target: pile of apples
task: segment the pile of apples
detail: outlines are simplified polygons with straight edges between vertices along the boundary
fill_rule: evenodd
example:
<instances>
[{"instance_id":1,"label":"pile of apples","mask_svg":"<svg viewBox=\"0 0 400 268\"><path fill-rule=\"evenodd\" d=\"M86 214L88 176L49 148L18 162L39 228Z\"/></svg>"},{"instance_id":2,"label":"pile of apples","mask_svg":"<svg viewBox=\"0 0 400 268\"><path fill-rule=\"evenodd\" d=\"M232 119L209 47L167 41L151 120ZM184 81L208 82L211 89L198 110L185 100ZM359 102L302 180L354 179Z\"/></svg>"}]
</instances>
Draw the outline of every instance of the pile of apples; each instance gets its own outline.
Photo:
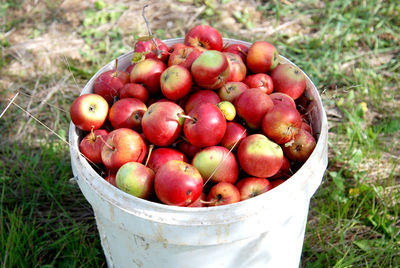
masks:
<instances>
[{"instance_id":1,"label":"pile of apples","mask_svg":"<svg viewBox=\"0 0 400 268\"><path fill-rule=\"evenodd\" d=\"M263 41L253 42L250 47L240 44L224 44L220 33L213 27L202 25L193 28L185 35L184 42L167 47L162 41L153 37L135 42L132 63L124 70L119 70L117 60L115 70L104 71L94 80L93 93L80 95L71 105L70 114L72 122L85 133L79 147L81 154L91 163L106 175L106 180L123 191L140 198L169 205L196 207L224 205L242 201L266 192L288 179L309 157L317 144L306 114L307 97L303 94L306 87L306 77L295 65L279 63L278 50L270 43Z\"/></svg>"}]
</instances>

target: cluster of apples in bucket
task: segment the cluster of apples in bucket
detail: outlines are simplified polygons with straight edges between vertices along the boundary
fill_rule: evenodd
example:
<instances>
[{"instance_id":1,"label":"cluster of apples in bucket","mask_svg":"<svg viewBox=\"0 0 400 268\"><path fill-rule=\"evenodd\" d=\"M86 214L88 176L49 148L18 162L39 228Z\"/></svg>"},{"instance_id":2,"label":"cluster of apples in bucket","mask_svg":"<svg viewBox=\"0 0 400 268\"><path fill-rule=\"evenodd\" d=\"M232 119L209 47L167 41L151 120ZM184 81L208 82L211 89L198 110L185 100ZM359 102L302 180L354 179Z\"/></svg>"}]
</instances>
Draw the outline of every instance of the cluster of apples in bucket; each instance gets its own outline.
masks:
<instances>
[{"instance_id":1,"label":"cluster of apples in bucket","mask_svg":"<svg viewBox=\"0 0 400 268\"><path fill-rule=\"evenodd\" d=\"M193 28L185 35L184 42L168 47L161 41L153 37L136 42L132 62L125 70L119 70L117 62L114 70L105 71L96 78L93 87L93 93L80 95L71 105L70 113L72 122L85 133L79 147L81 153L91 163L108 175L105 179L118 188L137 197L169 205L184 206L215 206L238 202L266 192L288 179L308 158L316 145L304 107L308 99L304 95L306 81L303 72L293 65L280 63L277 49L270 42L256 41L248 47L240 44L224 44L220 33L213 27L201 25Z\"/></svg>"}]
</instances>

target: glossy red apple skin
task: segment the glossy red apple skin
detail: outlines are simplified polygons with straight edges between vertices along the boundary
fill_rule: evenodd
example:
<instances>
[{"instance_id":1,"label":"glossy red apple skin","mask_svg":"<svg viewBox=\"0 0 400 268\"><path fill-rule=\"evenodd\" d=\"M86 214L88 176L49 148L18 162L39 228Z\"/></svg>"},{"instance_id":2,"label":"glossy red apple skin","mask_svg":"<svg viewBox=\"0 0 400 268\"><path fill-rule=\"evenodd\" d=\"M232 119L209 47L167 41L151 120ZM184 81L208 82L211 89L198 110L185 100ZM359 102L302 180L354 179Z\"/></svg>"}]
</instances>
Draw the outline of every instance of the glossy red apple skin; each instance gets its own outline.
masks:
<instances>
[{"instance_id":1,"label":"glossy red apple skin","mask_svg":"<svg viewBox=\"0 0 400 268\"><path fill-rule=\"evenodd\" d=\"M293 161L302 163L306 161L309 157L313 151L316 145L316 141L312 135L307 131L302 129L300 129L296 135L295 135L292 143L288 144L283 144L282 147L284 153L287 158Z\"/></svg>"},{"instance_id":2,"label":"glossy red apple skin","mask_svg":"<svg viewBox=\"0 0 400 268\"><path fill-rule=\"evenodd\" d=\"M226 83L229 75L229 64L224 54L218 51L214 50L207 50L202 53L193 63L191 67L191 72L194 82L199 86L203 88L208 89L214 90L219 88Z\"/></svg>"},{"instance_id":3,"label":"glossy red apple skin","mask_svg":"<svg viewBox=\"0 0 400 268\"><path fill-rule=\"evenodd\" d=\"M210 90L200 90L196 92L195 92L188 96L188 98L185 103L184 109L186 113L186 114L190 113L193 108L200 105L201 104L205 103L218 104L221 100L220 98L214 91Z\"/></svg>"},{"instance_id":4,"label":"glossy red apple skin","mask_svg":"<svg viewBox=\"0 0 400 268\"><path fill-rule=\"evenodd\" d=\"M217 206L226 205L238 202L240 201L240 193L236 186L230 183L226 182L219 182L219 183L213 186L210 190L207 196L207 203L209 207L213 206Z\"/></svg>"},{"instance_id":5,"label":"glossy red apple skin","mask_svg":"<svg viewBox=\"0 0 400 268\"><path fill-rule=\"evenodd\" d=\"M189 71L185 67L178 65L172 65L165 70L162 74L160 78L160 84L161 90L164 96L168 99L173 100L177 100L182 98L190 92L192 84L192 77Z\"/></svg>"},{"instance_id":6,"label":"glossy red apple skin","mask_svg":"<svg viewBox=\"0 0 400 268\"><path fill-rule=\"evenodd\" d=\"M246 46L241 44L231 44L227 46L222 50L222 51L236 54L240 56L244 63L246 63L246 58L249 47Z\"/></svg>"},{"instance_id":7,"label":"glossy red apple skin","mask_svg":"<svg viewBox=\"0 0 400 268\"><path fill-rule=\"evenodd\" d=\"M247 126L253 129L258 129L261 127L261 123L264 116L274 105L270 97L261 90L257 88L251 88L244 91L240 96L236 98L235 104L236 111L238 116L242 118L246 121Z\"/></svg>"},{"instance_id":8,"label":"glossy red apple skin","mask_svg":"<svg viewBox=\"0 0 400 268\"><path fill-rule=\"evenodd\" d=\"M160 60L156 59L145 59L145 60L138 62L133 68L130 74L130 83L136 83L141 84L152 94L157 94L160 90L160 77L162 73L166 68L166 65Z\"/></svg>"},{"instance_id":9,"label":"glossy red apple skin","mask_svg":"<svg viewBox=\"0 0 400 268\"><path fill-rule=\"evenodd\" d=\"M145 143L143 139L140 134L135 131L131 129L125 128L120 128L110 132L106 137L105 141L109 146L103 145L101 156L103 162L106 168L112 172L116 172L122 165L128 162L142 162L147 154L147 148Z\"/></svg>"},{"instance_id":10,"label":"glossy red apple skin","mask_svg":"<svg viewBox=\"0 0 400 268\"><path fill-rule=\"evenodd\" d=\"M140 100L135 98L126 98L116 101L110 109L108 118L112 125L114 129L123 128L130 128L137 131L141 131L141 122L143 115L147 109L146 105Z\"/></svg>"},{"instance_id":11,"label":"glossy red apple skin","mask_svg":"<svg viewBox=\"0 0 400 268\"><path fill-rule=\"evenodd\" d=\"M125 72L126 72L130 75L131 72L133 68L136 64L136 62L132 63L126 67Z\"/></svg>"},{"instance_id":12,"label":"glossy red apple skin","mask_svg":"<svg viewBox=\"0 0 400 268\"><path fill-rule=\"evenodd\" d=\"M264 73L260 73L256 74L252 74L247 76L243 81L249 88L257 88L261 89L264 93L269 94L273 93L273 83L272 78L268 75Z\"/></svg>"},{"instance_id":13,"label":"glossy red apple skin","mask_svg":"<svg viewBox=\"0 0 400 268\"><path fill-rule=\"evenodd\" d=\"M142 129L144 134L149 141L155 145L162 147L165 147L170 145L178 138L181 133L183 120L179 116L179 114L184 114L183 109L178 105L170 101L164 101L160 102L157 102L149 106L147 111L144 114L142 118Z\"/></svg>"},{"instance_id":14,"label":"glossy red apple skin","mask_svg":"<svg viewBox=\"0 0 400 268\"><path fill-rule=\"evenodd\" d=\"M171 160L179 160L184 162L188 162L186 155L181 152L171 148L167 148L161 147L163 148L158 148L152 151L147 166L153 170L155 172L157 172L161 166Z\"/></svg>"},{"instance_id":15,"label":"glossy red apple skin","mask_svg":"<svg viewBox=\"0 0 400 268\"><path fill-rule=\"evenodd\" d=\"M92 129L99 129L103 125L107 118L109 109L109 106L106 100L101 96L97 94L83 94L76 98L73 102L70 107L70 116L72 121L76 127L85 131L89 131Z\"/></svg>"},{"instance_id":16,"label":"glossy red apple skin","mask_svg":"<svg viewBox=\"0 0 400 268\"><path fill-rule=\"evenodd\" d=\"M305 130L309 132L311 134L312 134L312 130L311 125L303 121L302 122L300 128Z\"/></svg>"},{"instance_id":17,"label":"glossy red apple skin","mask_svg":"<svg viewBox=\"0 0 400 268\"><path fill-rule=\"evenodd\" d=\"M136 42L134 48L134 52L145 53L145 58L148 59L150 58L155 59L162 60L160 61L166 62L168 58L169 55L168 50L169 50L165 43L163 43L160 39L156 38L154 38L157 44L158 48L160 52L160 58L157 53L157 48L154 43L153 40L139 41Z\"/></svg>"},{"instance_id":18,"label":"glossy red apple skin","mask_svg":"<svg viewBox=\"0 0 400 268\"><path fill-rule=\"evenodd\" d=\"M252 134L242 140L237 152L237 158L240 166L245 172L251 176L263 178L271 177L277 173L281 167L283 162L283 151L279 145L269 140L268 138L261 134Z\"/></svg>"},{"instance_id":19,"label":"glossy red apple skin","mask_svg":"<svg viewBox=\"0 0 400 268\"><path fill-rule=\"evenodd\" d=\"M278 92L274 92L268 96L272 97L271 98L275 106L276 105L286 105L296 109L296 104L294 100L288 95L283 93Z\"/></svg>"},{"instance_id":20,"label":"glossy red apple skin","mask_svg":"<svg viewBox=\"0 0 400 268\"><path fill-rule=\"evenodd\" d=\"M141 163L135 162L128 162L120 167L116 175L116 186L123 191L136 197L144 199L149 199L153 191L154 180L155 174L153 170L145 166Z\"/></svg>"},{"instance_id":21,"label":"glossy red apple skin","mask_svg":"<svg viewBox=\"0 0 400 268\"><path fill-rule=\"evenodd\" d=\"M235 183L238 177L238 167L236 159L233 153L224 147L220 146L211 146L203 149L195 155L192 161L192 165L199 171L202 176L204 181L209 180L216 183L220 182L224 182Z\"/></svg>"},{"instance_id":22,"label":"glossy red apple skin","mask_svg":"<svg viewBox=\"0 0 400 268\"><path fill-rule=\"evenodd\" d=\"M106 178L105 176L105 180L111 184L112 185L116 187L117 187L116 184L116 173L110 173Z\"/></svg>"},{"instance_id":23,"label":"glossy red apple skin","mask_svg":"<svg viewBox=\"0 0 400 268\"><path fill-rule=\"evenodd\" d=\"M298 99L304 92L306 87L306 79L304 75L300 69L293 65L289 64L279 64L271 73L271 77L273 81L275 87L275 91L278 92L284 93L290 96L294 100Z\"/></svg>"},{"instance_id":24,"label":"glossy red apple skin","mask_svg":"<svg viewBox=\"0 0 400 268\"><path fill-rule=\"evenodd\" d=\"M193 63L199 56L202 52L199 50L193 47L187 46L182 44L182 46L176 47L171 54L168 61L168 66L176 65L180 65L189 70L191 70L191 67Z\"/></svg>"},{"instance_id":25,"label":"glossy red apple skin","mask_svg":"<svg viewBox=\"0 0 400 268\"><path fill-rule=\"evenodd\" d=\"M186 138L190 143L197 147L203 147L216 145L220 142L224 135L226 128L226 120L224 116L217 106L213 104L209 103L204 103L196 107L188 114L194 120L186 119L185 120L183 131Z\"/></svg>"},{"instance_id":26,"label":"glossy red apple skin","mask_svg":"<svg viewBox=\"0 0 400 268\"><path fill-rule=\"evenodd\" d=\"M281 167L278 172L274 175L268 178L269 179L271 180L282 179L286 180L287 179L292 175L291 168L291 164L289 160L284 155L283 160L283 162Z\"/></svg>"},{"instance_id":27,"label":"glossy red apple skin","mask_svg":"<svg viewBox=\"0 0 400 268\"><path fill-rule=\"evenodd\" d=\"M188 206L199 198L203 190L203 179L197 169L191 165L182 161L176 160L171 160L160 167L155 176L154 187L157 197L165 204L179 206Z\"/></svg>"},{"instance_id":28,"label":"glossy red apple skin","mask_svg":"<svg viewBox=\"0 0 400 268\"><path fill-rule=\"evenodd\" d=\"M102 164L101 153L103 143L99 137L98 136L104 137L103 138L103 139L108 135L108 131L104 129L98 129L91 132L85 136L82 140L79 145L79 149L82 154L92 163L97 164Z\"/></svg>"},{"instance_id":29,"label":"glossy red apple skin","mask_svg":"<svg viewBox=\"0 0 400 268\"><path fill-rule=\"evenodd\" d=\"M197 147L186 141L182 141L178 143L177 147L179 151L183 153L190 159L192 159L201 149L202 148Z\"/></svg>"},{"instance_id":30,"label":"glossy red apple skin","mask_svg":"<svg viewBox=\"0 0 400 268\"><path fill-rule=\"evenodd\" d=\"M221 51L223 47L223 40L221 34L214 28L210 26L206 25L199 25L190 29L185 36L184 43L185 45L194 47L200 50L214 50Z\"/></svg>"},{"instance_id":31,"label":"glossy red apple skin","mask_svg":"<svg viewBox=\"0 0 400 268\"><path fill-rule=\"evenodd\" d=\"M119 95L119 90L130 80L129 75L127 72L119 70L115 71L116 70L109 70L100 74L96 79L93 85L93 92L100 95L111 105L114 101Z\"/></svg>"},{"instance_id":32,"label":"glossy red apple skin","mask_svg":"<svg viewBox=\"0 0 400 268\"><path fill-rule=\"evenodd\" d=\"M246 200L264 193L272 189L272 186L269 180L264 178L250 177L246 177L248 178L244 178L237 182L236 186L238 189L240 193L241 201Z\"/></svg>"},{"instance_id":33,"label":"glossy red apple skin","mask_svg":"<svg viewBox=\"0 0 400 268\"><path fill-rule=\"evenodd\" d=\"M249 88L245 83L241 82L227 82L226 84L221 87L218 91L218 95L222 101L228 101L232 103L235 103L237 97L247 89Z\"/></svg>"},{"instance_id":34,"label":"glossy red apple skin","mask_svg":"<svg viewBox=\"0 0 400 268\"><path fill-rule=\"evenodd\" d=\"M274 105L264 116L262 120L261 127L264 134L270 139L278 144L283 144L288 142L293 139L298 132L300 128L302 120L299 112L295 109L291 107L282 105Z\"/></svg>"},{"instance_id":35,"label":"glossy red apple skin","mask_svg":"<svg viewBox=\"0 0 400 268\"><path fill-rule=\"evenodd\" d=\"M235 122L228 122L227 125L225 133L221 141L220 140L220 145L228 149L229 150L231 150L234 145L236 147L232 150L237 150L238 146L240 145L240 141L247 137L247 132L243 126Z\"/></svg>"},{"instance_id":36,"label":"glossy red apple skin","mask_svg":"<svg viewBox=\"0 0 400 268\"><path fill-rule=\"evenodd\" d=\"M267 42L263 41L255 41L250 47L247 53L246 62L246 67L254 73L269 73L278 65L279 61L279 54L276 48L271 44Z\"/></svg>"},{"instance_id":37,"label":"glossy red apple skin","mask_svg":"<svg viewBox=\"0 0 400 268\"><path fill-rule=\"evenodd\" d=\"M145 103L147 102L149 98L149 94L147 90L143 85L134 83L126 83L120 90L119 95L120 99L127 98L136 98L140 100Z\"/></svg>"},{"instance_id":38,"label":"glossy red apple skin","mask_svg":"<svg viewBox=\"0 0 400 268\"><path fill-rule=\"evenodd\" d=\"M229 74L226 81L229 82L239 82L244 80L246 76L247 72L247 68L243 61L239 55L227 52L223 52L228 61L229 67Z\"/></svg>"}]
</instances>

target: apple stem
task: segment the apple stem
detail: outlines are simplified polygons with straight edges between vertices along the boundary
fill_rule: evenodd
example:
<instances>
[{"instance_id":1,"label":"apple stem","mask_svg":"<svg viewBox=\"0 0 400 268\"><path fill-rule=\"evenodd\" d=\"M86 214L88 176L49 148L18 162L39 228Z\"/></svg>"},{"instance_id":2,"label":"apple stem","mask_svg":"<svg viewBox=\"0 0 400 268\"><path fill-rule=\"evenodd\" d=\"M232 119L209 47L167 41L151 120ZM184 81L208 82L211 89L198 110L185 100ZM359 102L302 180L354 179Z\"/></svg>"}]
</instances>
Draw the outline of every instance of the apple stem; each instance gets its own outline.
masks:
<instances>
[{"instance_id":1,"label":"apple stem","mask_svg":"<svg viewBox=\"0 0 400 268\"><path fill-rule=\"evenodd\" d=\"M237 47L239 52L240 52L245 56L247 56L247 53L246 53L242 50L240 46Z\"/></svg>"},{"instance_id":2,"label":"apple stem","mask_svg":"<svg viewBox=\"0 0 400 268\"><path fill-rule=\"evenodd\" d=\"M209 201L201 200L200 198L199 202L203 204L212 204L216 202L216 201L217 200L213 199Z\"/></svg>"},{"instance_id":3,"label":"apple stem","mask_svg":"<svg viewBox=\"0 0 400 268\"><path fill-rule=\"evenodd\" d=\"M158 45L153 36L152 33L151 29L145 15L145 8L148 7L148 4L147 4L143 6L142 12L142 16L146 24L147 29L150 37L156 48L157 52L157 58L160 59L161 57L161 51L158 46Z\"/></svg>"},{"instance_id":4,"label":"apple stem","mask_svg":"<svg viewBox=\"0 0 400 268\"><path fill-rule=\"evenodd\" d=\"M145 167L147 167L151 154L154 147L154 146L152 143L149 147L149 150L147 158L145 162Z\"/></svg>"},{"instance_id":5,"label":"apple stem","mask_svg":"<svg viewBox=\"0 0 400 268\"><path fill-rule=\"evenodd\" d=\"M188 119L194 122L198 121L194 118L190 116L180 113L179 112L178 117Z\"/></svg>"},{"instance_id":6,"label":"apple stem","mask_svg":"<svg viewBox=\"0 0 400 268\"><path fill-rule=\"evenodd\" d=\"M106 147L113 151L115 150L115 148L108 144L100 134L99 136L96 136L102 141Z\"/></svg>"}]
</instances>

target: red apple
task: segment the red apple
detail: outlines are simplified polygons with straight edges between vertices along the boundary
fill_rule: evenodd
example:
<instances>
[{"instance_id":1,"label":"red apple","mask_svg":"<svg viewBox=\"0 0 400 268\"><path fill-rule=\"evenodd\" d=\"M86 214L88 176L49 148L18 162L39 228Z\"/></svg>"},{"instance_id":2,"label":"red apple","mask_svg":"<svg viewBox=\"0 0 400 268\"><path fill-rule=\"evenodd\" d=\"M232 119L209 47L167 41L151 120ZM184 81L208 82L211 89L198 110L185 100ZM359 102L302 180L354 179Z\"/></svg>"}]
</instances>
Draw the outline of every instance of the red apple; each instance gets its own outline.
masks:
<instances>
[{"instance_id":1,"label":"red apple","mask_svg":"<svg viewBox=\"0 0 400 268\"><path fill-rule=\"evenodd\" d=\"M104 179L112 185L116 187L116 173L111 173Z\"/></svg>"},{"instance_id":2,"label":"red apple","mask_svg":"<svg viewBox=\"0 0 400 268\"><path fill-rule=\"evenodd\" d=\"M193 108L201 104L205 103L218 104L221 100L217 94L213 91L209 90L200 90L190 95L186 101L184 111L185 109L186 114L190 113Z\"/></svg>"},{"instance_id":3,"label":"red apple","mask_svg":"<svg viewBox=\"0 0 400 268\"><path fill-rule=\"evenodd\" d=\"M126 66L125 72L126 72L130 75L131 72L133 68L136 64L136 62L131 63L127 68Z\"/></svg>"},{"instance_id":4,"label":"red apple","mask_svg":"<svg viewBox=\"0 0 400 268\"><path fill-rule=\"evenodd\" d=\"M126 98L136 98L140 100L145 103L147 102L149 98L149 94L145 87L143 85L134 83L127 83L120 89L119 96L121 99Z\"/></svg>"},{"instance_id":5,"label":"red apple","mask_svg":"<svg viewBox=\"0 0 400 268\"><path fill-rule=\"evenodd\" d=\"M263 41L255 41L250 47L247 53L246 62L247 67L254 73L268 73L274 69L278 65L279 61L279 54L276 48L271 44L267 42Z\"/></svg>"},{"instance_id":6,"label":"red apple","mask_svg":"<svg viewBox=\"0 0 400 268\"><path fill-rule=\"evenodd\" d=\"M273 83L272 78L268 75L264 73L259 73L257 74L253 74L249 75L245 78L243 82L250 88L257 88L261 89L264 93L269 94L273 93Z\"/></svg>"},{"instance_id":7,"label":"red apple","mask_svg":"<svg viewBox=\"0 0 400 268\"><path fill-rule=\"evenodd\" d=\"M263 178L270 177L274 175L278 172L282 165L283 161L283 151L279 145L269 140L268 138L261 134L252 134L242 140L240 144L237 152L237 156L239 163L240 167L248 174L252 176L257 177Z\"/></svg>"},{"instance_id":8,"label":"red apple","mask_svg":"<svg viewBox=\"0 0 400 268\"><path fill-rule=\"evenodd\" d=\"M166 68L166 66L161 60L153 59L145 59L145 60L138 62L133 68L130 74L130 79L131 83L136 83L143 84L146 89L152 94L158 93L160 89L160 77L162 73Z\"/></svg>"},{"instance_id":9,"label":"red apple","mask_svg":"<svg viewBox=\"0 0 400 268\"><path fill-rule=\"evenodd\" d=\"M288 179L292 174L291 169L291 165L289 160L284 156L283 158L283 162L281 167L279 171L274 175L268 178L268 179L272 180L281 179Z\"/></svg>"},{"instance_id":10,"label":"red apple","mask_svg":"<svg viewBox=\"0 0 400 268\"><path fill-rule=\"evenodd\" d=\"M190 29L185 36L184 43L185 45L194 47L200 50L214 50L221 51L223 47L223 40L221 34L214 28L210 26L206 25L199 25Z\"/></svg>"},{"instance_id":11,"label":"red apple","mask_svg":"<svg viewBox=\"0 0 400 268\"><path fill-rule=\"evenodd\" d=\"M202 149L193 145L187 141L182 140L182 141L179 142L177 146L178 150L183 153L189 158L191 159Z\"/></svg>"},{"instance_id":12,"label":"red apple","mask_svg":"<svg viewBox=\"0 0 400 268\"><path fill-rule=\"evenodd\" d=\"M195 146L200 147L212 146L218 144L223 137L226 129L226 120L223 114L215 104L208 103L204 103L200 105L195 107L188 115L191 119L185 119L183 132L186 138L189 142Z\"/></svg>"},{"instance_id":13,"label":"red apple","mask_svg":"<svg viewBox=\"0 0 400 268\"><path fill-rule=\"evenodd\" d=\"M207 196L207 202L208 206L217 206L230 204L235 203L240 201L240 193L236 186L230 183L226 182L219 182L219 183L213 186L210 190Z\"/></svg>"},{"instance_id":14,"label":"red apple","mask_svg":"<svg viewBox=\"0 0 400 268\"><path fill-rule=\"evenodd\" d=\"M269 95L271 98L275 106L276 105L287 105L296 109L296 104L294 100L288 95L283 93L277 92L275 92Z\"/></svg>"},{"instance_id":15,"label":"red apple","mask_svg":"<svg viewBox=\"0 0 400 268\"><path fill-rule=\"evenodd\" d=\"M154 184L155 192L160 201L169 205L184 206L188 206L199 198L203 189L203 180L200 173L196 168L189 164L179 160L171 160L160 167L155 176Z\"/></svg>"},{"instance_id":16,"label":"red apple","mask_svg":"<svg viewBox=\"0 0 400 268\"><path fill-rule=\"evenodd\" d=\"M154 38L155 41L158 47L158 48L160 55L157 54L157 48L153 41L154 40L138 41L136 42L134 48L134 52L139 53L143 53L145 58L148 59L150 58L155 59L162 60L160 61L166 62L168 58L169 55L168 50L169 50L167 46L160 40L158 38Z\"/></svg>"},{"instance_id":17,"label":"red apple","mask_svg":"<svg viewBox=\"0 0 400 268\"><path fill-rule=\"evenodd\" d=\"M237 97L247 89L249 88L245 83L241 82L228 82L220 88L218 92L218 95L222 101L230 101L228 102L234 103Z\"/></svg>"},{"instance_id":18,"label":"red apple","mask_svg":"<svg viewBox=\"0 0 400 268\"><path fill-rule=\"evenodd\" d=\"M183 153L171 148L157 148L151 153L147 166L153 170L155 172L157 172L160 167L167 162L171 160L179 160L184 162L188 162L187 158Z\"/></svg>"},{"instance_id":19,"label":"red apple","mask_svg":"<svg viewBox=\"0 0 400 268\"><path fill-rule=\"evenodd\" d=\"M287 180L281 179L274 179L276 180L271 180L270 182L272 186L272 188L274 188L285 182Z\"/></svg>"},{"instance_id":20,"label":"red apple","mask_svg":"<svg viewBox=\"0 0 400 268\"><path fill-rule=\"evenodd\" d=\"M311 125L303 121L302 122L300 126L300 128L305 130L309 132L311 134L312 134L312 130Z\"/></svg>"},{"instance_id":21,"label":"red apple","mask_svg":"<svg viewBox=\"0 0 400 268\"><path fill-rule=\"evenodd\" d=\"M228 61L229 67L229 73L228 77L226 81L229 82L238 82L242 81L246 77L247 69L247 68L243 61L239 55L227 52L223 52L223 53Z\"/></svg>"},{"instance_id":22,"label":"red apple","mask_svg":"<svg viewBox=\"0 0 400 268\"><path fill-rule=\"evenodd\" d=\"M176 47L171 54L168 61L168 66L176 65L180 65L184 67L189 70L191 70L191 67L193 63L198 57L202 52L199 50L193 47L188 46L181 44L183 46Z\"/></svg>"},{"instance_id":23,"label":"red apple","mask_svg":"<svg viewBox=\"0 0 400 268\"><path fill-rule=\"evenodd\" d=\"M255 88L251 88L244 91L240 96L236 98L235 104L237 115L245 120L247 125L252 129L256 129L260 128L262 120L265 114L273 107L273 103L269 95L265 94L261 89Z\"/></svg>"},{"instance_id":24,"label":"red apple","mask_svg":"<svg viewBox=\"0 0 400 268\"><path fill-rule=\"evenodd\" d=\"M247 54L249 48L247 46L240 44L231 44L227 46L222 50L222 51L236 54L240 56L244 63L246 62L246 58Z\"/></svg>"},{"instance_id":25,"label":"red apple","mask_svg":"<svg viewBox=\"0 0 400 268\"><path fill-rule=\"evenodd\" d=\"M211 146L203 149L195 155L192 161L192 165L199 171L202 176L204 181L206 181L209 179L213 182L228 182L233 184L237 180L238 174L238 167L236 159L233 153L224 147L220 146Z\"/></svg>"},{"instance_id":26,"label":"red apple","mask_svg":"<svg viewBox=\"0 0 400 268\"><path fill-rule=\"evenodd\" d=\"M207 50L202 53L193 63L191 68L191 72L193 79L197 85L203 88L209 89L213 90L219 88L225 84L227 80L229 73L229 64L226 58L223 53L215 50Z\"/></svg>"},{"instance_id":27,"label":"red apple","mask_svg":"<svg viewBox=\"0 0 400 268\"><path fill-rule=\"evenodd\" d=\"M76 127L81 129L87 131L98 129L103 125L107 118L109 106L106 100L101 96L97 94L83 94L75 99L71 105L70 110L70 116L72 121Z\"/></svg>"},{"instance_id":28,"label":"red apple","mask_svg":"<svg viewBox=\"0 0 400 268\"><path fill-rule=\"evenodd\" d=\"M190 92L192 84L192 77L190 73L186 68L179 65L172 65L165 70L162 74L160 78L160 82L161 90L164 96L168 99L173 100L177 100L182 98Z\"/></svg>"},{"instance_id":29,"label":"red apple","mask_svg":"<svg viewBox=\"0 0 400 268\"><path fill-rule=\"evenodd\" d=\"M290 96L294 101L301 96L305 90L306 86L306 79L304 75L300 69L293 65L289 64L279 64L271 73L271 77L273 81L276 92L284 93Z\"/></svg>"},{"instance_id":30,"label":"red apple","mask_svg":"<svg viewBox=\"0 0 400 268\"><path fill-rule=\"evenodd\" d=\"M143 115L147 109L146 105L140 100L135 98L125 98L121 99L114 103L110 109L109 116L108 118L110 122L114 129L123 128L130 128L137 131L141 131L141 122Z\"/></svg>"},{"instance_id":31,"label":"red apple","mask_svg":"<svg viewBox=\"0 0 400 268\"><path fill-rule=\"evenodd\" d=\"M288 158L293 161L298 162L305 162L309 157L313 151L316 145L316 142L314 138L308 131L301 129L299 129L298 133L294 136L293 141L290 142L286 144L283 144L282 147L283 151Z\"/></svg>"},{"instance_id":32,"label":"red apple","mask_svg":"<svg viewBox=\"0 0 400 268\"><path fill-rule=\"evenodd\" d=\"M93 85L93 92L100 95L105 98L106 101L111 105L119 95L119 91L125 84L129 82L129 75L127 72L115 69L116 70L112 70L106 71L100 74L96 79Z\"/></svg>"},{"instance_id":33,"label":"red apple","mask_svg":"<svg viewBox=\"0 0 400 268\"><path fill-rule=\"evenodd\" d=\"M204 201L206 201L206 194L203 192L202 192L199 198L194 201L194 202L187 206L190 207L204 207L206 206Z\"/></svg>"},{"instance_id":34,"label":"red apple","mask_svg":"<svg viewBox=\"0 0 400 268\"><path fill-rule=\"evenodd\" d=\"M228 122L227 125L225 133L220 143L220 145L228 149L229 150L236 144L235 148L234 150L238 148L240 141L244 139L247 135L247 134L244 127L239 124L235 122Z\"/></svg>"},{"instance_id":35,"label":"red apple","mask_svg":"<svg viewBox=\"0 0 400 268\"><path fill-rule=\"evenodd\" d=\"M236 185L240 193L240 195L241 201L246 200L264 193L272 189L272 185L271 185L270 181L264 178L250 177L246 177L248 178L241 179Z\"/></svg>"},{"instance_id":36,"label":"red apple","mask_svg":"<svg viewBox=\"0 0 400 268\"><path fill-rule=\"evenodd\" d=\"M112 172L116 172L121 166L128 162L142 162L147 154L147 148L145 143L142 137L135 131L131 129L125 128L120 128L115 130L114 130L107 135L102 149L101 156L103 162L106 168Z\"/></svg>"},{"instance_id":37,"label":"red apple","mask_svg":"<svg viewBox=\"0 0 400 268\"><path fill-rule=\"evenodd\" d=\"M107 137L108 131L103 129L102 129L98 129L91 132L85 136L82 140L79 145L79 149L82 154L92 163L97 164L102 164L101 153L103 143L100 138L97 137L101 135L104 139L106 135Z\"/></svg>"},{"instance_id":38,"label":"red apple","mask_svg":"<svg viewBox=\"0 0 400 268\"><path fill-rule=\"evenodd\" d=\"M153 191L154 178L155 174L153 170L147 167L140 163L136 162L128 162L120 167L116 175L116 186L123 191L136 197L144 199L149 199Z\"/></svg>"},{"instance_id":39,"label":"red apple","mask_svg":"<svg viewBox=\"0 0 400 268\"><path fill-rule=\"evenodd\" d=\"M179 136L181 132L183 120L179 115L184 113L183 109L178 105L170 101L163 101L161 102L157 102L148 107L148 110L144 114L142 120L142 126L143 132L147 139L152 143L158 146L168 146L172 144Z\"/></svg>"}]
</instances>

